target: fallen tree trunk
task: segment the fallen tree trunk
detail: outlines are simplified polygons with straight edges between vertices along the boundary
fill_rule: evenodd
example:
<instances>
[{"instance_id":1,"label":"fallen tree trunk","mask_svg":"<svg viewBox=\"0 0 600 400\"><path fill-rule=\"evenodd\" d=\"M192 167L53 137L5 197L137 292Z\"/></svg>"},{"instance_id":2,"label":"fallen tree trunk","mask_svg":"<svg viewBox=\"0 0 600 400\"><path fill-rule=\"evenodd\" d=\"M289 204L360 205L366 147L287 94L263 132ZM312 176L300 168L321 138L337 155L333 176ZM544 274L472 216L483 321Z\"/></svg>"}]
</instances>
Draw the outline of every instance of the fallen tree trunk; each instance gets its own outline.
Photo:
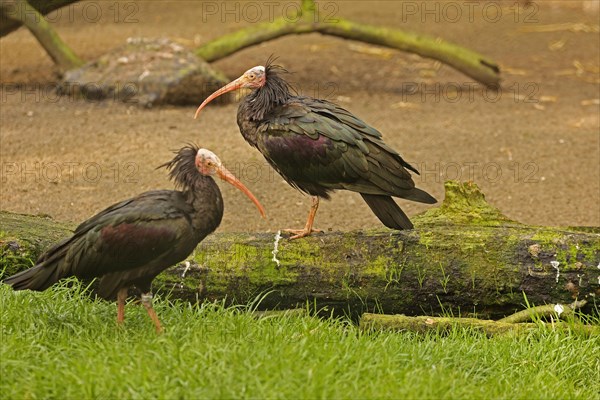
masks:
<instances>
[{"instance_id":1,"label":"fallen tree trunk","mask_svg":"<svg viewBox=\"0 0 600 400\"><path fill-rule=\"evenodd\" d=\"M231 303L247 304L263 294L260 309L301 307L307 303L328 311L357 315L363 312L376 311L390 314L431 315L444 311L462 315L473 314L486 318L499 318L524 308L525 304L572 303L574 299L588 299L585 311L597 310L594 300L600 293L600 228L563 228L526 226L509 220L487 203L476 185L446 182L446 198L442 205L414 218L416 229L411 231L376 230L326 234L292 241L269 234L250 234L218 233L205 238L187 262L165 271L154 282L154 290L191 301L227 299ZM16 272L14 265L29 267L40 251L70 233L64 227L49 220L2 212L0 216L2 228L0 257L7 274Z\"/></svg>"}]
</instances>

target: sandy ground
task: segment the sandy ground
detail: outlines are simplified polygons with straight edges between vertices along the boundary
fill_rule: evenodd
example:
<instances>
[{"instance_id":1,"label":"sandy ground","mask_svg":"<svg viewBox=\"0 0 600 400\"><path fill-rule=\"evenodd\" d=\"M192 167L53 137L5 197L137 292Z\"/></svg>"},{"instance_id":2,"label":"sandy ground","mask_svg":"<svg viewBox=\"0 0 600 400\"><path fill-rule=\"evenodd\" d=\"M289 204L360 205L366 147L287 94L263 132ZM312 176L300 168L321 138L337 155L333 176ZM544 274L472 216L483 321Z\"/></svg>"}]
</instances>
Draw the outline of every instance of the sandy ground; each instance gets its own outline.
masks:
<instances>
[{"instance_id":1,"label":"sandy ground","mask_svg":"<svg viewBox=\"0 0 600 400\"><path fill-rule=\"evenodd\" d=\"M281 64L294 73L292 80L301 93L338 102L380 130L387 142L421 170L416 184L442 201L444 179L474 180L484 191L489 201L515 220L536 225L600 225L599 39L597 7L583 7L581 2L536 2L534 7L517 13L513 2L483 2L471 9L461 2L363 2L320 2L320 12L328 18L343 17L366 23L397 27L440 37L477 50L497 61L503 69L503 89L500 93L488 92L451 68L418 56L316 34L285 37L239 52L214 64L232 78L276 53ZM208 107L199 120L192 120L194 106L145 109L110 101L88 102L57 95L51 90L58 78L52 62L28 31L21 29L0 40L1 109L0 114L1 210L46 215L76 223L117 201L146 190L172 187L164 171L154 169L184 143L192 141L213 150L248 185L266 207L270 219L262 221L250 202L235 189L221 184L226 206L222 231L269 231L303 225L311 200L288 186L242 138L235 123L236 104ZM217 36L294 9L296 3L230 2L122 2L78 2L53 19L60 35L83 58L91 61L132 36L173 37L190 48ZM330 202L323 202L315 224L322 229L345 230L381 226L357 193L338 192ZM428 206L399 200L409 216L425 210ZM409 87L418 87L417 93L409 94Z\"/></svg>"}]
</instances>

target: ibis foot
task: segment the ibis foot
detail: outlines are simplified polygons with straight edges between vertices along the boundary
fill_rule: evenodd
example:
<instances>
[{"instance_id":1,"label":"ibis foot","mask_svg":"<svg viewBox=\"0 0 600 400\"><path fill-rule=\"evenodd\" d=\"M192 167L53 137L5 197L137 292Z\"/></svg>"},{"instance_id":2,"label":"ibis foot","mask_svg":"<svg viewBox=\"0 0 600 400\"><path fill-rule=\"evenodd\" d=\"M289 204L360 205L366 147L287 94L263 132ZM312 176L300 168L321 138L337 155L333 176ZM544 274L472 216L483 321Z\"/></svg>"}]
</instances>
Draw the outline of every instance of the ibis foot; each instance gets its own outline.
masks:
<instances>
[{"instance_id":1,"label":"ibis foot","mask_svg":"<svg viewBox=\"0 0 600 400\"><path fill-rule=\"evenodd\" d=\"M293 234L294 235L289 238L291 240L300 238L308 236L312 234L313 233L322 233L325 231L317 229L311 229L313 228L308 229L304 228L305 229L283 229L284 232Z\"/></svg>"},{"instance_id":2,"label":"ibis foot","mask_svg":"<svg viewBox=\"0 0 600 400\"><path fill-rule=\"evenodd\" d=\"M285 229L282 231L293 234L295 235L290 237L290 240L296 239L308 236L314 233L323 233L322 230L313 229L314 220L319 204L319 198L316 196L312 196L312 204L309 213L307 221L304 229Z\"/></svg>"}]
</instances>

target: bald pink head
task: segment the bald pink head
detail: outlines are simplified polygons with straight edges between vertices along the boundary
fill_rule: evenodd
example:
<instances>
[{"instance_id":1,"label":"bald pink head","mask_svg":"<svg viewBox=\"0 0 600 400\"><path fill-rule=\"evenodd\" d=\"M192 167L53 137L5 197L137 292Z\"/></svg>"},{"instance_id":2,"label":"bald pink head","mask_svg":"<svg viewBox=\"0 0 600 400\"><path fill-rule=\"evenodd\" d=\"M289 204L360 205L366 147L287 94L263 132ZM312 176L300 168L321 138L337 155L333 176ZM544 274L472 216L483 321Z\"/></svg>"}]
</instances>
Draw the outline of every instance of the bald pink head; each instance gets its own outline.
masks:
<instances>
[{"instance_id":1,"label":"bald pink head","mask_svg":"<svg viewBox=\"0 0 600 400\"><path fill-rule=\"evenodd\" d=\"M200 112L209 102L222 95L228 92L243 88L249 88L256 89L265 85L266 81L266 71L264 66L256 66L246 71L242 76L241 76L228 84L217 90L207 97L198 108L194 116L195 120L197 118Z\"/></svg>"}]
</instances>

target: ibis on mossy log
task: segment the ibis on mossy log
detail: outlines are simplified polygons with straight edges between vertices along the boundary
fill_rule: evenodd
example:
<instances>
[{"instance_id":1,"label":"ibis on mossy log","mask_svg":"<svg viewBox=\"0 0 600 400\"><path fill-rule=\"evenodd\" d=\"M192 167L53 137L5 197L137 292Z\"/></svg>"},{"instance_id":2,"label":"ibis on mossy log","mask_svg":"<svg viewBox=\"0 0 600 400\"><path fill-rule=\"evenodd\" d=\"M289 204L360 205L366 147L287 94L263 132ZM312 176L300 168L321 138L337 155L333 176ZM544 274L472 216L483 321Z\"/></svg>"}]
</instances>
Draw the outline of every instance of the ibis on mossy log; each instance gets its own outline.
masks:
<instances>
[{"instance_id":1,"label":"ibis on mossy log","mask_svg":"<svg viewBox=\"0 0 600 400\"><path fill-rule=\"evenodd\" d=\"M157 332L161 332L161 325L152 305L151 283L160 272L186 258L206 236L213 232L220 224L224 209L223 200L219 189L212 176L216 175L244 192L254 203L264 218L264 209L250 191L230 172L224 167L218 157L210 151L190 145L180 149L172 160L162 166L168 168L170 177L181 190L165 190L149 191L111 206L79 225L72 236L55 245L39 257L34 267L11 276L3 281L17 290L29 289L43 291L64 277L74 276L83 279L100 278L97 293L101 298L118 300L117 323L122 324L124 320L124 309L129 287L136 286L142 293L141 301L155 325Z\"/></svg>"},{"instance_id":2,"label":"ibis on mossy log","mask_svg":"<svg viewBox=\"0 0 600 400\"><path fill-rule=\"evenodd\" d=\"M383 141L381 133L338 105L325 100L295 95L290 86L281 76L284 69L268 61L266 66L256 66L245 72L242 76L211 94L197 109L195 117L211 101L222 94L241 88L254 89L241 103L238 110L237 121L240 131L248 143L259 150L274 169L278 171L291 186L313 196L311 209L305 227L299 230L285 229L294 234L293 239L310 235L320 198L329 199L331 191L343 189L360 193L367 204L385 226L396 230L412 229L413 225L407 216L392 198L392 196L429 204L436 203L435 199L423 190L416 188L409 171L419 172Z\"/></svg>"}]
</instances>

